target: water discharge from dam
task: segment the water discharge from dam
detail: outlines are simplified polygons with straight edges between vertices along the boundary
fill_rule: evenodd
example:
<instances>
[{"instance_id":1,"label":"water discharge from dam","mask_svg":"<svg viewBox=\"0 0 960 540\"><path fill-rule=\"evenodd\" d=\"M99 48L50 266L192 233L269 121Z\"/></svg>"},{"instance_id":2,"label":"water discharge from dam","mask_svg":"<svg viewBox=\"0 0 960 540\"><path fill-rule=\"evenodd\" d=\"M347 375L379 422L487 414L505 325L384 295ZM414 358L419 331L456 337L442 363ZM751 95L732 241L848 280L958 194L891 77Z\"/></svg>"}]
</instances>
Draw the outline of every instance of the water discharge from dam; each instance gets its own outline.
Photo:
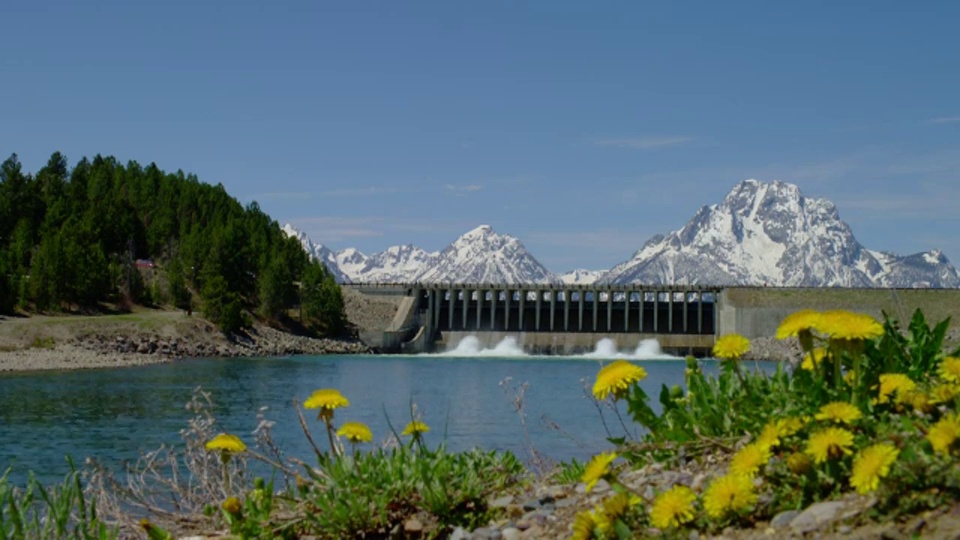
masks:
<instances>
[{"instance_id":1,"label":"water discharge from dam","mask_svg":"<svg viewBox=\"0 0 960 540\"><path fill-rule=\"evenodd\" d=\"M534 356L525 352L514 337L507 336L491 348L484 347L476 336L471 335L463 338L452 350L426 356L459 357L496 357L505 358ZM591 359L631 359L642 360L665 359L676 359L677 357L662 352L659 342L655 339L644 339L633 351L622 351L618 350L614 341L608 338L604 338L597 342L592 352L576 355L563 355L569 357Z\"/></svg>"}]
</instances>

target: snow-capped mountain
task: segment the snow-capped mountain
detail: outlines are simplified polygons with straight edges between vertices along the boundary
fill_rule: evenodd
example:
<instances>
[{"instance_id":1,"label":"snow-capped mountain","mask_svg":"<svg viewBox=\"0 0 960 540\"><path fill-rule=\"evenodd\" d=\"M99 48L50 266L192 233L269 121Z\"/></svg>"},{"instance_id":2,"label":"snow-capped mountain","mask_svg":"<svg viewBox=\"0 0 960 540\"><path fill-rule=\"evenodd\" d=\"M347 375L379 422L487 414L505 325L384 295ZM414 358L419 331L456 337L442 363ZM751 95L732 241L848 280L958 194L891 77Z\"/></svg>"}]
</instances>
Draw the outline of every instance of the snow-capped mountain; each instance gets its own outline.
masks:
<instances>
[{"instance_id":1,"label":"snow-capped mountain","mask_svg":"<svg viewBox=\"0 0 960 540\"><path fill-rule=\"evenodd\" d=\"M909 287L960 287L960 276L942 253L935 251L903 257L867 250L855 239L849 226L841 220L834 204L828 200L804 197L795 185L777 181L770 183L747 180L736 185L719 205L704 206L681 230L652 238L630 259L616 266L598 280L605 283L671 283L736 284L782 286Z\"/></svg>"},{"instance_id":2,"label":"snow-capped mountain","mask_svg":"<svg viewBox=\"0 0 960 540\"><path fill-rule=\"evenodd\" d=\"M288 224L283 229L286 234L298 238L306 251L326 264L341 282L373 282L386 283L409 282L516 283L560 283L559 279L540 264L514 236L497 234L489 225L482 225L464 234L440 252L429 252L412 245L393 246L382 252L367 256L352 248L334 252L320 245L313 244L305 234Z\"/></svg>"},{"instance_id":3,"label":"snow-capped mountain","mask_svg":"<svg viewBox=\"0 0 960 540\"><path fill-rule=\"evenodd\" d=\"M519 240L512 236L496 234L489 225L482 225L461 236L438 254L437 258L417 276L416 281L427 282L504 283L560 283L559 279L542 265L530 254Z\"/></svg>"},{"instance_id":4,"label":"snow-capped mountain","mask_svg":"<svg viewBox=\"0 0 960 540\"><path fill-rule=\"evenodd\" d=\"M562 274L558 276L562 283L573 285L584 285L591 284L597 281L597 279L607 272L606 270L598 270L574 269Z\"/></svg>"},{"instance_id":5,"label":"snow-capped mountain","mask_svg":"<svg viewBox=\"0 0 960 540\"><path fill-rule=\"evenodd\" d=\"M290 224L286 224L282 227L282 231L289 237L296 238L301 244L303 248L311 257L324 263L333 275L334 279L339 283L350 283L351 279L342 270L341 262L337 259L337 253L335 253L321 244L316 244L303 232L297 229ZM352 251L358 253L353 248L339 252Z\"/></svg>"},{"instance_id":6,"label":"snow-capped mountain","mask_svg":"<svg viewBox=\"0 0 960 540\"><path fill-rule=\"evenodd\" d=\"M348 268L340 267L356 282L369 282L392 283L423 281L420 276L426 269L435 265L439 254L435 252L428 252L415 246L409 245L393 246L382 252L366 257L365 264L358 268Z\"/></svg>"},{"instance_id":7,"label":"snow-capped mountain","mask_svg":"<svg viewBox=\"0 0 960 540\"><path fill-rule=\"evenodd\" d=\"M411 245L395 246L369 257L352 248L334 252L319 244L314 244L305 234L286 224L284 232L299 239L305 250L328 266L340 282L565 283L569 284L612 283L803 286L960 288L960 274L941 252L936 250L904 256L866 249L855 238L849 226L841 220L835 204L825 199L805 197L795 185L778 181L767 183L748 179L736 185L720 204L705 206L680 230L650 238L633 257L608 271L575 270L559 276L545 269L514 236L498 234L485 224L466 233L440 252L428 252Z\"/></svg>"}]
</instances>

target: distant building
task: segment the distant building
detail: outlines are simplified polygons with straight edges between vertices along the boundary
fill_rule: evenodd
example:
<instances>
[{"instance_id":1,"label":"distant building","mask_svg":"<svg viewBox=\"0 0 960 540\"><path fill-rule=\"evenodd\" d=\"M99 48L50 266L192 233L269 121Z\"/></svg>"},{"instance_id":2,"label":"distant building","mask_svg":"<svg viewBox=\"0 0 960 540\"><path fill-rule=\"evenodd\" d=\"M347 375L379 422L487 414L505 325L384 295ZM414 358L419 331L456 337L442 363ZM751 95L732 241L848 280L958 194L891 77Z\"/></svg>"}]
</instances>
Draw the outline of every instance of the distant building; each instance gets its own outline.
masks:
<instances>
[{"instance_id":1,"label":"distant building","mask_svg":"<svg viewBox=\"0 0 960 540\"><path fill-rule=\"evenodd\" d=\"M154 262L149 259L137 259L135 262L135 266L138 268L154 268L155 266Z\"/></svg>"}]
</instances>

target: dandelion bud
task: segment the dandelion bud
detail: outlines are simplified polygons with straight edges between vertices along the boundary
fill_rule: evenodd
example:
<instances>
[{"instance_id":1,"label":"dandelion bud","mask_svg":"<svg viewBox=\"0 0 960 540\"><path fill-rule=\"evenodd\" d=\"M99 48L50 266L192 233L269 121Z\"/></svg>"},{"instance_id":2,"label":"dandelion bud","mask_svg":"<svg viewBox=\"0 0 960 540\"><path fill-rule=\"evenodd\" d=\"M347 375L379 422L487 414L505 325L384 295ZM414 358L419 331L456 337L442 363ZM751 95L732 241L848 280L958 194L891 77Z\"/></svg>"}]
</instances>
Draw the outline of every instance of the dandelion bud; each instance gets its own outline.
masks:
<instances>
[{"instance_id":1,"label":"dandelion bud","mask_svg":"<svg viewBox=\"0 0 960 540\"><path fill-rule=\"evenodd\" d=\"M235 497L229 497L222 503L222 507L224 511L233 516L237 516L241 513L242 509L242 503Z\"/></svg>"},{"instance_id":2,"label":"dandelion bud","mask_svg":"<svg viewBox=\"0 0 960 540\"><path fill-rule=\"evenodd\" d=\"M803 453L798 452L789 455L786 460L787 465L791 472L797 475L803 475L811 469L812 462L810 457Z\"/></svg>"}]
</instances>

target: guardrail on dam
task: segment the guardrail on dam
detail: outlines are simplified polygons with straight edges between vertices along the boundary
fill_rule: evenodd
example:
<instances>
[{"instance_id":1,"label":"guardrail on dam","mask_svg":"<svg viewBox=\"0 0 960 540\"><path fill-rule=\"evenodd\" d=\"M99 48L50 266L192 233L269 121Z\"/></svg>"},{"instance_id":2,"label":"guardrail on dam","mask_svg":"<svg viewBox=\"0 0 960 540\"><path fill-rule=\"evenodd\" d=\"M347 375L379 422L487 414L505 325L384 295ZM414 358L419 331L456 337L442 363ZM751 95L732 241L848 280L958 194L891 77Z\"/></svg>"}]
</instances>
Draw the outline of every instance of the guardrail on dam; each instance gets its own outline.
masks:
<instances>
[{"instance_id":1,"label":"guardrail on dam","mask_svg":"<svg viewBox=\"0 0 960 540\"><path fill-rule=\"evenodd\" d=\"M455 346L466 335L476 335L489 346L508 336L514 336L525 350L554 353L575 353L591 351L600 338L612 339L620 348L635 347L644 339L657 338L665 349L681 352L690 352L711 347L717 332L717 304L721 287L650 285L515 285L493 284L442 284L356 284L348 286L367 294L400 295L410 298L384 334L383 349L387 351L420 352Z\"/></svg>"}]
</instances>

